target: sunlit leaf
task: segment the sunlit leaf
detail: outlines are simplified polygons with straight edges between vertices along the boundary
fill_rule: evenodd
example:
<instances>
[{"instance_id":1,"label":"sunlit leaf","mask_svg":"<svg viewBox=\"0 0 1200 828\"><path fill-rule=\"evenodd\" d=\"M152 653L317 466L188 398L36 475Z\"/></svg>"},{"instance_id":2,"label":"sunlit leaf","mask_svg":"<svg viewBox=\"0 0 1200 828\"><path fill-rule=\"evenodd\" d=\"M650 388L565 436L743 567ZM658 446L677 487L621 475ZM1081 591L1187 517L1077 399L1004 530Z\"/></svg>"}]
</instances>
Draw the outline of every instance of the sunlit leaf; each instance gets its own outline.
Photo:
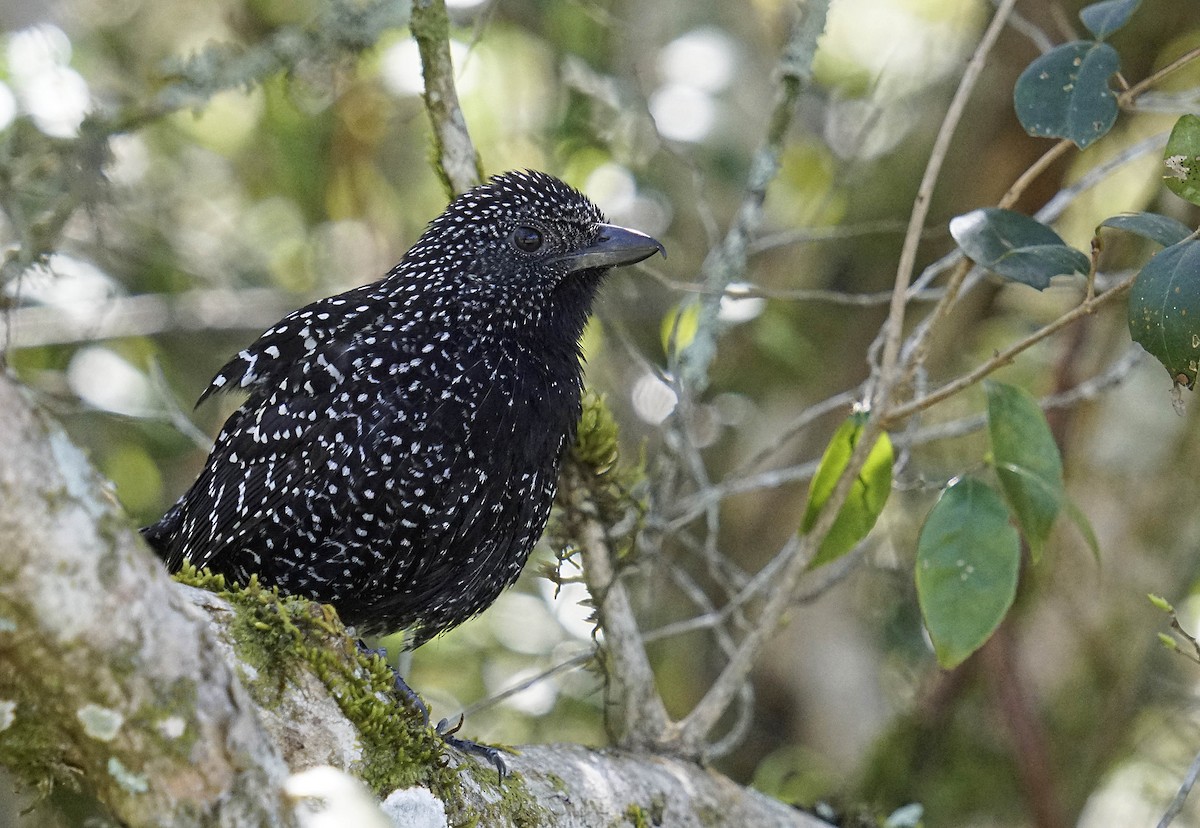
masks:
<instances>
[{"instance_id":1,"label":"sunlit leaf","mask_svg":"<svg viewBox=\"0 0 1200 828\"><path fill-rule=\"evenodd\" d=\"M1154 241L1166 247L1179 243L1191 234L1191 229L1175 219L1157 214L1145 212L1119 214L1108 218L1098 224L1097 233L1101 227L1109 227L1124 230Z\"/></svg>"},{"instance_id":2,"label":"sunlit leaf","mask_svg":"<svg viewBox=\"0 0 1200 828\"><path fill-rule=\"evenodd\" d=\"M1195 385L1200 357L1200 241L1190 240L1166 248L1153 257L1140 272L1130 290L1128 310L1128 323L1131 337L1163 364L1177 384L1191 388Z\"/></svg>"},{"instance_id":3,"label":"sunlit leaf","mask_svg":"<svg viewBox=\"0 0 1200 828\"><path fill-rule=\"evenodd\" d=\"M1167 170L1164 176L1164 181L1168 189L1178 196L1194 204L1200 205L1200 116L1188 114L1181 117L1174 125L1164 153L1164 162Z\"/></svg>"},{"instance_id":4,"label":"sunlit leaf","mask_svg":"<svg viewBox=\"0 0 1200 828\"><path fill-rule=\"evenodd\" d=\"M694 339L698 329L700 305L692 300L680 304L669 310L662 320L660 332L663 351L667 354L678 353L685 349Z\"/></svg>"},{"instance_id":5,"label":"sunlit leaf","mask_svg":"<svg viewBox=\"0 0 1200 828\"><path fill-rule=\"evenodd\" d=\"M1093 35L1097 40L1102 40L1125 25L1139 5L1141 0L1106 0L1085 7L1079 12L1079 16L1084 25Z\"/></svg>"},{"instance_id":6,"label":"sunlit leaf","mask_svg":"<svg viewBox=\"0 0 1200 828\"><path fill-rule=\"evenodd\" d=\"M953 218L949 224L950 233L964 253L975 262L1000 275L1041 290L1050 285L1052 276L1074 272L1088 273L1091 261L1083 253L1068 246L1051 228L1023 214L1001 208L982 208Z\"/></svg>"},{"instance_id":7,"label":"sunlit leaf","mask_svg":"<svg viewBox=\"0 0 1200 828\"><path fill-rule=\"evenodd\" d=\"M1020 388L996 382L986 382L985 389L987 394L989 431L996 471L1004 494L1026 537L1033 557L1037 560L1060 509L1064 494L1061 456L1045 417L1035 400Z\"/></svg>"},{"instance_id":8,"label":"sunlit leaf","mask_svg":"<svg viewBox=\"0 0 1200 828\"><path fill-rule=\"evenodd\" d=\"M1010 522L1008 509L995 491L978 479L967 477L953 482L943 493L927 517L919 535L915 576L919 603L939 663L946 668L957 666L986 641L1002 621L1015 597L1020 563L1020 544L1017 532Z\"/></svg>"},{"instance_id":9,"label":"sunlit leaf","mask_svg":"<svg viewBox=\"0 0 1200 828\"><path fill-rule=\"evenodd\" d=\"M1108 84L1109 78L1119 70L1119 56L1107 43L1092 41L1076 41L1059 46L1035 60L1021 73L1014 90L1014 103L1017 116L1025 130L1033 136L1069 139L1083 149L1109 131L1116 119L1118 108L1116 97Z\"/></svg>"},{"instance_id":10,"label":"sunlit leaf","mask_svg":"<svg viewBox=\"0 0 1200 828\"><path fill-rule=\"evenodd\" d=\"M831 562L850 551L873 527L889 496L892 482L893 451L889 436L885 432L877 438L832 527L810 564L810 569ZM849 460L862 435L866 420L866 414L855 414L846 420L835 433L823 456L810 488L808 503L802 525L803 533L811 530Z\"/></svg>"}]
</instances>

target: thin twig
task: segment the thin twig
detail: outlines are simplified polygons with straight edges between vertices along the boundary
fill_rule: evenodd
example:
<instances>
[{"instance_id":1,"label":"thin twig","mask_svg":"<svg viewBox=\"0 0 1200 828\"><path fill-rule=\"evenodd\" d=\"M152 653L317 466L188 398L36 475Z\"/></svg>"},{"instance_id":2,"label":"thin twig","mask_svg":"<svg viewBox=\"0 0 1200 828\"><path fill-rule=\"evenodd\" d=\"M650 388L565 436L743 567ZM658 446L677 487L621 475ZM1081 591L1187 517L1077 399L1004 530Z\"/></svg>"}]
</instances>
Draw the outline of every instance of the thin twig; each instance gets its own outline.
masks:
<instances>
[{"instance_id":1,"label":"thin twig","mask_svg":"<svg viewBox=\"0 0 1200 828\"><path fill-rule=\"evenodd\" d=\"M171 294L148 294L115 297L104 301L80 302L67 305L30 305L14 309L7 314L4 322L11 335L11 344L14 349L63 344L92 342L125 337L195 330L263 330L292 309L308 301L310 297L273 289L262 288L237 290L200 289Z\"/></svg>"},{"instance_id":2,"label":"thin twig","mask_svg":"<svg viewBox=\"0 0 1200 828\"><path fill-rule=\"evenodd\" d=\"M1166 812L1158 823L1156 828L1167 828L1181 812L1191 790L1200 776L1200 754L1196 754L1192 761L1181 785Z\"/></svg>"},{"instance_id":3,"label":"thin twig","mask_svg":"<svg viewBox=\"0 0 1200 828\"><path fill-rule=\"evenodd\" d=\"M706 290L700 301L696 335L679 357L678 375L686 397L702 391L707 384L708 370L716 354L720 297L727 286L745 271L749 245L761 222L767 189L777 174L786 140L796 113L799 96L811 78L811 66L818 39L824 29L830 0L811 0L801 9L779 63L779 86L766 135L752 161L745 195L732 224L719 245L710 251L702 267L703 280Z\"/></svg>"},{"instance_id":4,"label":"thin twig","mask_svg":"<svg viewBox=\"0 0 1200 828\"><path fill-rule=\"evenodd\" d=\"M908 301L907 295L915 267L918 248L934 189L955 131L990 51L999 36L1016 0L1003 0L970 59L938 132L917 193L899 260L890 311L886 325L879 381L872 402L874 407L886 409L892 392L899 377L897 369L903 335L905 312Z\"/></svg>"},{"instance_id":5,"label":"thin twig","mask_svg":"<svg viewBox=\"0 0 1200 828\"><path fill-rule=\"evenodd\" d=\"M1058 159L1076 145L1072 141L1064 139L1058 142L1020 175L998 202L997 206L1004 208L1011 207L1019 198L1032 182L1036 179Z\"/></svg>"},{"instance_id":6,"label":"thin twig","mask_svg":"<svg viewBox=\"0 0 1200 828\"><path fill-rule=\"evenodd\" d=\"M1166 77L1195 60L1200 59L1200 47L1195 47L1134 85L1118 96L1118 102L1120 106L1127 106L1134 102L1143 93L1160 82Z\"/></svg>"},{"instance_id":7,"label":"thin twig","mask_svg":"<svg viewBox=\"0 0 1200 828\"><path fill-rule=\"evenodd\" d=\"M1095 312L1121 296L1130 288L1137 275L1133 275L1101 295L1085 301L1032 334L1019 341L962 376L917 399L895 407L886 412L885 421L889 426L893 426L908 417L954 395L978 382L999 368L1010 363L1014 357L1028 348L1076 321Z\"/></svg>"}]
</instances>

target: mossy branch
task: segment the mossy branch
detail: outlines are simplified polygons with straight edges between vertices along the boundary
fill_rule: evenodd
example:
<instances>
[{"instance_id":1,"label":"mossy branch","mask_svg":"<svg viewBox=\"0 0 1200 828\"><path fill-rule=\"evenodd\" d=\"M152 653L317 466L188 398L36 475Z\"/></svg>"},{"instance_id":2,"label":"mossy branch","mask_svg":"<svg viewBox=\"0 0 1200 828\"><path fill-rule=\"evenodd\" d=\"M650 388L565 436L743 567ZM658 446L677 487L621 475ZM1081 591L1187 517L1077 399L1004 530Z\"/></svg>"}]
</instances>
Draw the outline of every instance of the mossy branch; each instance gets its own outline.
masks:
<instances>
[{"instance_id":1,"label":"mossy branch","mask_svg":"<svg viewBox=\"0 0 1200 828\"><path fill-rule=\"evenodd\" d=\"M449 21L444 0L415 0L412 8L411 31L418 45L424 76L424 101L433 132L433 162L450 198L480 183L483 177L480 158L472 142L458 98L449 44Z\"/></svg>"}]
</instances>

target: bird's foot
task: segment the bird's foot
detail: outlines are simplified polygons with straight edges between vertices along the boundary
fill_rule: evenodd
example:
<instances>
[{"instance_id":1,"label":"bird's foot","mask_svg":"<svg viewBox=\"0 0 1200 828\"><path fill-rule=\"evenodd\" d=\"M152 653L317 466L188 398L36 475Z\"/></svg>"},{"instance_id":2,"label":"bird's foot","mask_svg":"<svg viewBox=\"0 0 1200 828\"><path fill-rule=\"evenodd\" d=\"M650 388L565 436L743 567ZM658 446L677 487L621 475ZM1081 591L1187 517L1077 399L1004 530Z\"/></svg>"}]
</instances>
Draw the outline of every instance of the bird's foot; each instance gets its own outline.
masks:
<instances>
[{"instance_id":1,"label":"bird's foot","mask_svg":"<svg viewBox=\"0 0 1200 828\"><path fill-rule=\"evenodd\" d=\"M481 744L455 736L463 724L464 718L461 714L457 722L451 728L449 719L442 718L434 729L448 745L462 753L471 754L481 757L494 766L498 773L498 780L501 784L508 771L507 765L502 755L501 749Z\"/></svg>"},{"instance_id":2,"label":"bird's foot","mask_svg":"<svg viewBox=\"0 0 1200 828\"><path fill-rule=\"evenodd\" d=\"M457 722L451 727L449 719L443 718L433 729L447 745L461 753L478 756L488 761L497 771L500 784L509 771L499 749L455 736L465 720L461 714ZM390 665L394 679L394 691L413 707L421 716L423 725L430 726L430 715L427 706L417 693L413 690L395 668ZM371 649L360 638L357 642L360 650L367 654L380 656L387 663L386 648Z\"/></svg>"},{"instance_id":3,"label":"bird's foot","mask_svg":"<svg viewBox=\"0 0 1200 828\"><path fill-rule=\"evenodd\" d=\"M430 715L427 707L423 700L407 683L401 676L398 671L393 669L394 683L394 688L395 692L416 709L421 716L423 725L428 727L430 723Z\"/></svg>"}]
</instances>

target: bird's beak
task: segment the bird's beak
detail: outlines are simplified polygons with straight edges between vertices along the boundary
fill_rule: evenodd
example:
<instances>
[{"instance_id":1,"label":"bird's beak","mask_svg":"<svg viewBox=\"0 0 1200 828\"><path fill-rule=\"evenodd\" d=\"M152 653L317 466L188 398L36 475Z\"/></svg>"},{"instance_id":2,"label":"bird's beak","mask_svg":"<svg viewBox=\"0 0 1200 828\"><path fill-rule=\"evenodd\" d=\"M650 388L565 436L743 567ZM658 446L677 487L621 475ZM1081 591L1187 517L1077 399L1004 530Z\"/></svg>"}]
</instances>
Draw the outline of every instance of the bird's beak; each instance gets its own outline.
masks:
<instances>
[{"instance_id":1,"label":"bird's beak","mask_svg":"<svg viewBox=\"0 0 1200 828\"><path fill-rule=\"evenodd\" d=\"M666 250L660 242L653 238L637 231L613 225L600 224L597 239L591 244L563 255L558 259L565 263L569 272L587 269L606 268L632 264L642 261L660 251L666 257Z\"/></svg>"}]
</instances>

